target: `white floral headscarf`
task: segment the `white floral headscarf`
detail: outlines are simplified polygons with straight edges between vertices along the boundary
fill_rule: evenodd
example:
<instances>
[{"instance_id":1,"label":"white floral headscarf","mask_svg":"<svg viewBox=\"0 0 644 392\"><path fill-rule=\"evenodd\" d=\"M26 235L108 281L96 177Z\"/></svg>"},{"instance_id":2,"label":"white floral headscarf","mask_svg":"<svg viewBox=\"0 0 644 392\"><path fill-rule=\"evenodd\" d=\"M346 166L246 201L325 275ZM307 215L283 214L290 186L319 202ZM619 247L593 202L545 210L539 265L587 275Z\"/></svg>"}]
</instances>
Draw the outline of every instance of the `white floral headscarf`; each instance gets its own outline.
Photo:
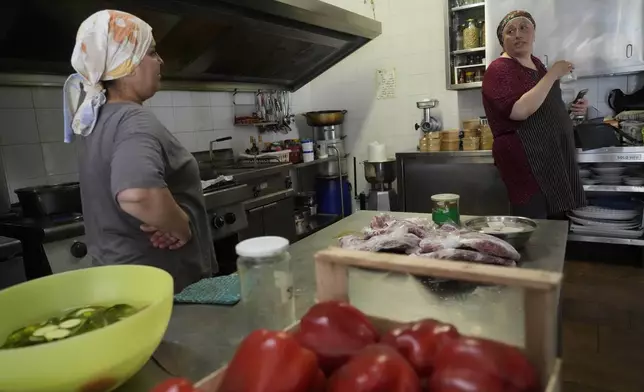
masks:
<instances>
[{"instance_id":1,"label":"white floral headscarf","mask_svg":"<svg viewBox=\"0 0 644 392\"><path fill-rule=\"evenodd\" d=\"M100 108L106 101L105 91L101 81L118 79L128 75L137 67L144 57L153 41L151 26L135 16L125 12L113 10L103 10L92 15L80 25L76 39L76 43L70 63L77 72L68 78L64 87L65 143L73 142L74 134L88 136L94 129ZM81 103L82 92L86 95Z\"/></svg>"}]
</instances>

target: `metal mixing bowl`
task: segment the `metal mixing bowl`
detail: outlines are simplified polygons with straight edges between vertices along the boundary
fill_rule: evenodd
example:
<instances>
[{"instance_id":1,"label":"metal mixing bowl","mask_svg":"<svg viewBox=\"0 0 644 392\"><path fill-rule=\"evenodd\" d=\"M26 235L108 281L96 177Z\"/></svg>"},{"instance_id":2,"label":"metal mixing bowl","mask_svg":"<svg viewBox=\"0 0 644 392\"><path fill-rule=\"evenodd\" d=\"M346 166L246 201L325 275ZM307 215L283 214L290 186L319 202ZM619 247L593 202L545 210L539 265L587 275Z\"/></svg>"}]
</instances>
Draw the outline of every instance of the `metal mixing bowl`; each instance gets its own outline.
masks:
<instances>
[{"instance_id":1,"label":"metal mixing bowl","mask_svg":"<svg viewBox=\"0 0 644 392\"><path fill-rule=\"evenodd\" d=\"M363 161L365 178L369 183L374 184L389 184L396 180L396 160L390 160L383 162L377 162Z\"/></svg>"},{"instance_id":2,"label":"metal mixing bowl","mask_svg":"<svg viewBox=\"0 0 644 392\"><path fill-rule=\"evenodd\" d=\"M518 228L523 229L518 232L505 233L501 232L485 231L486 234L489 234L504 240L509 243L517 249L523 248L532 235L534 231L538 228L538 224L534 221L527 218L511 216L485 216L471 219L463 225L467 228L476 231L481 231L485 228L494 226L494 223L502 223L505 227Z\"/></svg>"}]
</instances>

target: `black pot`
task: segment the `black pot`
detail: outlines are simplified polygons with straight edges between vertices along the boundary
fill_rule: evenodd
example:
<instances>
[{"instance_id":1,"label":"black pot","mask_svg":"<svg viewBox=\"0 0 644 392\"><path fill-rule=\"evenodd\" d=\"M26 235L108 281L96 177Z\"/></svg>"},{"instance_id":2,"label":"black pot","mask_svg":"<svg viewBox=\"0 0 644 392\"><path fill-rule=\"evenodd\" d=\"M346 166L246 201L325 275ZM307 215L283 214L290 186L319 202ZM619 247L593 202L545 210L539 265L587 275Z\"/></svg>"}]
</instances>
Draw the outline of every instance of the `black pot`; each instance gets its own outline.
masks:
<instances>
[{"instance_id":1,"label":"black pot","mask_svg":"<svg viewBox=\"0 0 644 392\"><path fill-rule=\"evenodd\" d=\"M33 218L40 218L53 215L61 214L82 213L82 208L80 190L80 186L78 182L73 182L54 185L47 185L23 188L17 189L14 191L18 197L22 210L23 216Z\"/></svg>"}]
</instances>

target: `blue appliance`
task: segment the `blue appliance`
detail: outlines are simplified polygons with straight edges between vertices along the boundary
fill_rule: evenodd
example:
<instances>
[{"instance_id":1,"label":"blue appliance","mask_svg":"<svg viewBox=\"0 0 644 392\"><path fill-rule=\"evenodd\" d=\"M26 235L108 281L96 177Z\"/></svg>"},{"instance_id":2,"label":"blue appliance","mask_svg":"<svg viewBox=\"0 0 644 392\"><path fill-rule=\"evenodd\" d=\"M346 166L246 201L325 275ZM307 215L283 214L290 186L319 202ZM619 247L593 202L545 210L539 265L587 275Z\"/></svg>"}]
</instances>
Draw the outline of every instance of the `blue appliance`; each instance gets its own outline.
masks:
<instances>
[{"instance_id":1,"label":"blue appliance","mask_svg":"<svg viewBox=\"0 0 644 392\"><path fill-rule=\"evenodd\" d=\"M316 180L316 191L318 203L318 213L325 214L342 215L342 206L340 200L340 182L342 182L342 196L344 203L344 217L351 215L352 211L351 186L347 176L343 176L341 180L340 177L328 178L330 177L318 177Z\"/></svg>"}]
</instances>

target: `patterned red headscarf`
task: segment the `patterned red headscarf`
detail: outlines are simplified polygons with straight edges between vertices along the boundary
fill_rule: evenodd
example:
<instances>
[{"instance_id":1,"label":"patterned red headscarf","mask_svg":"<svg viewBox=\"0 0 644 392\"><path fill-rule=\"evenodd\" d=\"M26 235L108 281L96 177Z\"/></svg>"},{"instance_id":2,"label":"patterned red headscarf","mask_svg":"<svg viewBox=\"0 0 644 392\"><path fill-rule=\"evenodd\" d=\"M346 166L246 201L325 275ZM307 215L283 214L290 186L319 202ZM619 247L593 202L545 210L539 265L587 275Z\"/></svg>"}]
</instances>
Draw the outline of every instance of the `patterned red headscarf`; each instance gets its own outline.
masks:
<instances>
[{"instance_id":1,"label":"patterned red headscarf","mask_svg":"<svg viewBox=\"0 0 644 392\"><path fill-rule=\"evenodd\" d=\"M497 28L497 36L502 47L503 45L503 31L505 27L508 23L514 19L518 18L523 17L529 20L533 25L536 29L536 23L534 19L530 13L526 11L520 10L515 10L510 12L502 19Z\"/></svg>"}]
</instances>

